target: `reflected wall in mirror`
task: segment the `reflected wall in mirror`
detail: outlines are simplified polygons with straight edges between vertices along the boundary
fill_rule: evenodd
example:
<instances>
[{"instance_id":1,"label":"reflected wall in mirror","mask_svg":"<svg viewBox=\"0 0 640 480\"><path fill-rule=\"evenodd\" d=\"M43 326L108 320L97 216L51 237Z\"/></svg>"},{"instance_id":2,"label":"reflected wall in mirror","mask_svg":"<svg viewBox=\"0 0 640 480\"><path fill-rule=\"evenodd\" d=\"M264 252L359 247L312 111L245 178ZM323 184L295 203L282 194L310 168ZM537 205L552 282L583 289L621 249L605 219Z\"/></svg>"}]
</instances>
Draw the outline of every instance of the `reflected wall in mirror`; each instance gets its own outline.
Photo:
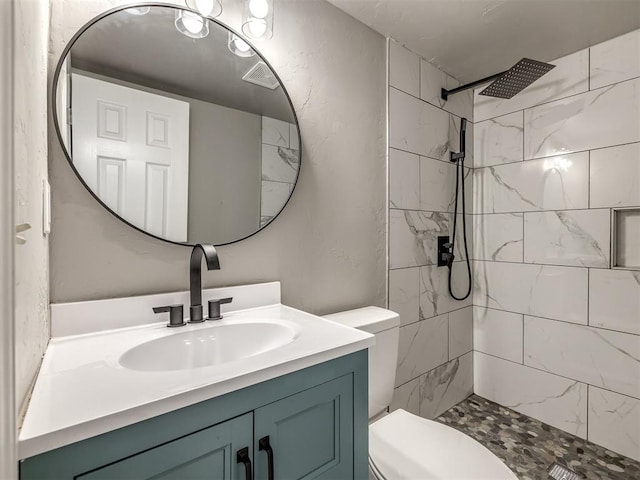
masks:
<instances>
[{"instance_id":1,"label":"reflected wall in mirror","mask_svg":"<svg viewBox=\"0 0 640 480\"><path fill-rule=\"evenodd\" d=\"M106 208L130 225L152 236L175 243L224 245L246 238L267 225L286 205L296 183L300 165L300 137L296 116L284 86L264 58L237 34L220 23L174 6L150 5L143 15L129 6L109 12L93 20L74 36L59 62L54 80L54 101L56 130L72 167L83 183Z\"/></svg>"}]
</instances>

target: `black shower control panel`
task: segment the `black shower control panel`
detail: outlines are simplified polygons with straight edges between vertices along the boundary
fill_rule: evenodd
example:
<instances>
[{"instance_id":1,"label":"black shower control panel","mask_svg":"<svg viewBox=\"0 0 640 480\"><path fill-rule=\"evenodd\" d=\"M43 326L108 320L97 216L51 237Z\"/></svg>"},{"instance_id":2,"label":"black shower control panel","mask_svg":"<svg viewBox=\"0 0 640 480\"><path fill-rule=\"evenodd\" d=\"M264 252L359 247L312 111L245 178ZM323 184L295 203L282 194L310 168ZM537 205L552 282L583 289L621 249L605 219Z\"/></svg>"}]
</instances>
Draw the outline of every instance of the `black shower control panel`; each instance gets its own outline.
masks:
<instances>
[{"instance_id":1,"label":"black shower control panel","mask_svg":"<svg viewBox=\"0 0 640 480\"><path fill-rule=\"evenodd\" d=\"M437 250L438 254L437 261L437 266L448 266L453 259L452 246L449 240L449 236L437 236Z\"/></svg>"}]
</instances>

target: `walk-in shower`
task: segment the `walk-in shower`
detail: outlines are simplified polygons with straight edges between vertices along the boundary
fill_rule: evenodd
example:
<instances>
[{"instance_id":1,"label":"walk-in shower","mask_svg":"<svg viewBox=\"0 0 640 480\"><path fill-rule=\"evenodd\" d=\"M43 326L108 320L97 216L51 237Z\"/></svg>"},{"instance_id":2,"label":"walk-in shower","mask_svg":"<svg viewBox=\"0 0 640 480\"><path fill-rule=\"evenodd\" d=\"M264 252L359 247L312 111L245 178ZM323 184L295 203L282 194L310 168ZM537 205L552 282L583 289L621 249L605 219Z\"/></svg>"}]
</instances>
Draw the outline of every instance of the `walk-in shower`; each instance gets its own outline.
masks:
<instances>
[{"instance_id":1,"label":"walk-in shower","mask_svg":"<svg viewBox=\"0 0 640 480\"><path fill-rule=\"evenodd\" d=\"M448 289L451 297L457 300L465 300L471 294L472 286L472 277L467 237L465 185L465 171L464 162L466 154L466 134L467 118L461 118L460 127L459 152L450 154L450 161L456 164L456 182L453 221L453 229L450 242L443 242L438 244L439 265L445 265L449 268L448 277ZM527 58L523 58L508 70L456 88L451 90L441 89L441 98L447 100L449 96L454 94L493 81L478 94L506 99L510 99L555 67L556 66ZM455 257L455 245L457 233L458 204L460 197L462 204L462 221L464 253L468 277L468 285L465 294L459 297L454 294L452 286L453 264Z\"/></svg>"}]
</instances>

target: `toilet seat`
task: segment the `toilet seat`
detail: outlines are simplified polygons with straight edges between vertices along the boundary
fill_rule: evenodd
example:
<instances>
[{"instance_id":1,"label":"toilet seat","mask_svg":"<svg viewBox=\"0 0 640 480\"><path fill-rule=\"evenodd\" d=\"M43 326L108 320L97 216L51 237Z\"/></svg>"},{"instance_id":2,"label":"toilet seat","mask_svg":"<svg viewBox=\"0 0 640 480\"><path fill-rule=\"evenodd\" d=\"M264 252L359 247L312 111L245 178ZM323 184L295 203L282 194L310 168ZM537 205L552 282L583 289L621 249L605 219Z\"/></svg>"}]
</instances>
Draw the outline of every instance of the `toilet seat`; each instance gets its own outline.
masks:
<instances>
[{"instance_id":1,"label":"toilet seat","mask_svg":"<svg viewBox=\"0 0 640 480\"><path fill-rule=\"evenodd\" d=\"M420 480L424 479L475 480L518 480L512 471L488 449L470 437L448 426L412 414L404 410L399 409L371 424L369 428L369 457L370 473L379 480Z\"/></svg>"}]
</instances>

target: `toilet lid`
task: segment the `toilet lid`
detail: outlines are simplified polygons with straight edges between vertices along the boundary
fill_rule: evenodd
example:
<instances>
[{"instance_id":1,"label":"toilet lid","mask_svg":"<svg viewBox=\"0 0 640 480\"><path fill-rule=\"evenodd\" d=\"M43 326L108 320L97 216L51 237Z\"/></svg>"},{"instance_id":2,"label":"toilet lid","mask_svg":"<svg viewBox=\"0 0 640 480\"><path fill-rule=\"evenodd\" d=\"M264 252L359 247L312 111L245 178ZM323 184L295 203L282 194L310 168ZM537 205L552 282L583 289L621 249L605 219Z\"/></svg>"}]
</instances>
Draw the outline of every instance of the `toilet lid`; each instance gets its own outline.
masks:
<instances>
[{"instance_id":1,"label":"toilet lid","mask_svg":"<svg viewBox=\"0 0 640 480\"><path fill-rule=\"evenodd\" d=\"M448 426L422 418L400 409L395 411L372 424L369 428L369 449L370 461L377 476L389 480L447 479L466 480L518 480L509 468L485 447L470 437Z\"/></svg>"}]
</instances>

